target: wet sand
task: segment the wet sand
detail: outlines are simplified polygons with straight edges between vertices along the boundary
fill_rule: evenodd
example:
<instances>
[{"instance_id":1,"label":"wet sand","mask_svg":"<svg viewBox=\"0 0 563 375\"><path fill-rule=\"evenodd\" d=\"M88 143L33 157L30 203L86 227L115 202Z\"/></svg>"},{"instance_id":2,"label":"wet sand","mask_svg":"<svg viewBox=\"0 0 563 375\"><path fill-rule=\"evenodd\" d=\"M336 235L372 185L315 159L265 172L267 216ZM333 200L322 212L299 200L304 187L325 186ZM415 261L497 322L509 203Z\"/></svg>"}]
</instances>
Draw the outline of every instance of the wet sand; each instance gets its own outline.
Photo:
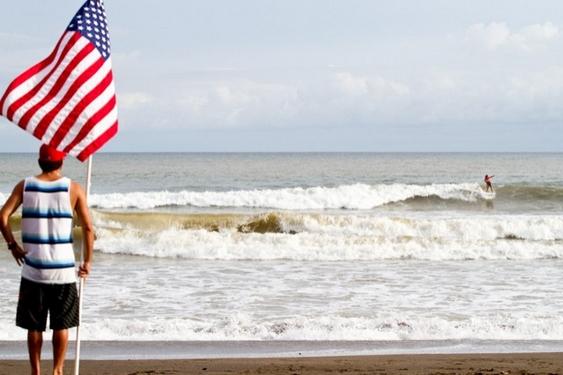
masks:
<instances>
[{"instance_id":1,"label":"wet sand","mask_svg":"<svg viewBox=\"0 0 563 375\"><path fill-rule=\"evenodd\" d=\"M435 355L392 355L370 356L317 357L307 358L257 358L218 359L164 360L134 360L126 361L88 360L81 362L81 375L97 374L126 375L157 374L273 374L390 374L471 374L489 375L498 374L563 374L563 353L519 353L517 354L457 354ZM0 362L0 374L27 374L29 370L27 361L6 360ZM47 374L51 365L51 361L44 361L42 372ZM68 361L65 374L73 374L73 363Z\"/></svg>"}]
</instances>

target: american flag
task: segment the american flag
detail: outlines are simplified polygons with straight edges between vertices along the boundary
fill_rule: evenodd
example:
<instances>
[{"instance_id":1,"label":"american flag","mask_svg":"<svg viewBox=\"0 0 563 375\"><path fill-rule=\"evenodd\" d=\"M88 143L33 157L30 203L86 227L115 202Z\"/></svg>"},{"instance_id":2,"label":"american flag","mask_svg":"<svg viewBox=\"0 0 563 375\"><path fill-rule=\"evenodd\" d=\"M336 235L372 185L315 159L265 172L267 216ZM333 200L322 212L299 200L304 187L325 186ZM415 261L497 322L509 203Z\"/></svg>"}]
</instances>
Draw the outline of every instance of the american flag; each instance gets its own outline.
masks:
<instances>
[{"instance_id":1,"label":"american flag","mask_svg":"<svg viewBox=\"0 0 563 375\"><path fill-rule=\"evenodd\" d=\"M61 37L52 53L45 59L27 70L14 79L0 100L0 113L14 123L40 140L83 161L100 148L118 132L117 108L113 76L112 72L110 43L105 10L102 0L88 0L78 11Z\"/></svg>"}]
</instances>

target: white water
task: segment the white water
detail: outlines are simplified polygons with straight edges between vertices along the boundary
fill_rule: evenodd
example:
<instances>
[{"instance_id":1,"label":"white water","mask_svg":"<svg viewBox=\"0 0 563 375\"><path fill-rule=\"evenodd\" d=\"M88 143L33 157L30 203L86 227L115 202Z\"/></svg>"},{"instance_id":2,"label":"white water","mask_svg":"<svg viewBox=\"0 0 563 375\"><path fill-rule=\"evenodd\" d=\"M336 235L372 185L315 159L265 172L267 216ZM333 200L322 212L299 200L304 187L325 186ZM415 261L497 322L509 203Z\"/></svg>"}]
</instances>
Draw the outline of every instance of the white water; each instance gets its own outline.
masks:
<instances>
[{"instance_id":1,"label":"white water","mask_svg":"<svg viewBox=\"0 0 563 375\"><path fill-rule=\"evenodd\" d=\"M412 215L400 217L353 215L288 214L279 216L287 232L294 230L297 234L281 233L238 233L235 228L225 228L218 232L210 232L204 229L184 229L172 225L163 231L147 231L113 222L103 222L103 214L98 224L98 239L96 245L101 252L160 257L177 257L189 259L267 260L278 259L303 260L366 260L402 259L451 260L484 259L540 259L563 258L563 216L550 215L532 216L518 215L434 217Z\"/></svg>"},{"instance_id":2,"label":"white water","mask_svg":"<svg viewBox=\"0 0 563 375\"><path fill-rule=\"evenodd\" d=\"M85 295L83 334L85 340L340 340L462 340L470 347L475 340L563 340L563 293L558 286L563 284L563 216L561 201L561 155L375 155L188 155L128 155L100 154L95 165L92 203L99 208L95 216L98 237L93 270ZM0 270L4 291L0 296L0 340L25 340L25 331L13 326L20 271L8 252L0 252ZM0 161L6 173L0 176L0 202L4 202L13 186L35 163L35 154L27 160L0 155ZM282 233L239 233L236 226L272 212L279 219ZM494 173L497 196L483 193L478 184L484 173ZM71 162L65 166L75 180L82 181L83 165L71 170ZM221 221L215 213L229 218L212 231L210 224Z\"/></svg>"},{"instance_id":3,"label":"white water","mask_svg":"<svg viewBox=\"0 0 563 375\"><path fill-rule=\"evenodd\" d=\"M563 301L559 286L562 281L561 261L546 260L524 261L426 261L410 260L314 262L272 261L213 261L165 259L97 254L93 273L87 285L82 333L85 340L448 340L452 339L529 340L563 340ZM25 340L25 331L13 326L17 293L17 267L6 267L0 270L11 278L0 300L3 319L0 323L0 340ZM9 258L4 253L3 264L7 266Z\"/></svg>"},{"instance_id":4,"label":"white water","mask_svg":"<svg viewBox=\"0 0 563 375\"><path fill-rule=\"evenodd\" d=\"M87 323L82 326L81 333L84 340L123 340L142 341L146 340L185 341L210 340L339 340L374 340L385 341L408 340L461 340L465 339L500 340L563 340L563 319L557 317L533 316L509 317L501 315L463 320L450 320L439 317L419 317L413 316L393 317L351 318L328 316L307 316L283 319L276 322L269 321L257 323L254 316L234 313L232 317L223 320L158 317L123 319L114 319L109 317ZM21 330L13 324L0 324L0 340L24 340Z\"/></svg>"},{"instance_id":5,"label":"white water","mask_svg":"<svg viewBox=\"0 0 563 375\"><path fill-rule=\"evenodd\" d=\"M428 185L384 184L376 185L356 184L333 187L290 188L278 189L227 191L223 192L211 191L198 192L192 191L168 192L170 191L97 194L91 195L91 205L100 208L136 208L145 209L168 206L221 207L237 207L270 208L292 210L321 209L370 209L394 202L398 202L417 197L429 197L434 196L444 199L450 199L473 202L479 199L492 199L494 195L483 192L478 183L463 183L461 184L436 184Z\"/></svg>"}]
</instances>

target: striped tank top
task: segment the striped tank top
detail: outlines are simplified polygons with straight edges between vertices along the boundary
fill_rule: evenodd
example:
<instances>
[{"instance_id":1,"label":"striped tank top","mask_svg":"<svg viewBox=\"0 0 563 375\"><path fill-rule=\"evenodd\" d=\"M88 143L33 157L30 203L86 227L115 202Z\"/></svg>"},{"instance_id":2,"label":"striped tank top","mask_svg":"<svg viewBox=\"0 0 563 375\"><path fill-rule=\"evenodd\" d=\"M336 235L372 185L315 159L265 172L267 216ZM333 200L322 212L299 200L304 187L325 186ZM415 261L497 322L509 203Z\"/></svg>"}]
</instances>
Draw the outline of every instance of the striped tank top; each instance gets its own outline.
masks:
<instances>
[{"instance_id":1,"label":"striped tank top","mask_svg":"<svg viewBox=\"0 0 563 375\"><path fill-rule=\"evenodd\" d=\"M76 283L75 260L72 242L72 236L73 210L71 206L70 194L71 180L67 178L62 178L55 181L43 181L33 177L25 178L22 208L22 228L21 228L23 247L26 252L25 260L22 270L22 277L35 282L53 284Z\"/></svg>"}]
</instances>

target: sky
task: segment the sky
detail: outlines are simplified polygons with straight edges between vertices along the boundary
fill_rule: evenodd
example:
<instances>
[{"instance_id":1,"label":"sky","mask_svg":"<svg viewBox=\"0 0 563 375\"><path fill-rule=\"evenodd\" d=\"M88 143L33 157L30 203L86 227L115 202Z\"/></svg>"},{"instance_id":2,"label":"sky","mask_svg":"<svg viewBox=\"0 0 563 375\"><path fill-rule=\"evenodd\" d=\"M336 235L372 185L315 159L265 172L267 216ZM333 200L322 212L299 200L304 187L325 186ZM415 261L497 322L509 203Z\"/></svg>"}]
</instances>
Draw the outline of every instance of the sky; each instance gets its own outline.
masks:
<instances>
[{"instance_id":1,"label":"sky","mask_svg":"<svg viewBox=\"0 0 563 375\"><path fill-rule=\"evenodd\" d=\"M213 152L314 151L425 152L563 152L563 1L541 1L358 0L105 0L112 42L112 57L119 105L120 131L102 150L114 152L148 151ZM32 1L0 1L0 92L22 71L47 56L80 5L82 0ZM0 152L34 152L40 143L2 117L0 121Z\"/></svg>"}]
</instances>

